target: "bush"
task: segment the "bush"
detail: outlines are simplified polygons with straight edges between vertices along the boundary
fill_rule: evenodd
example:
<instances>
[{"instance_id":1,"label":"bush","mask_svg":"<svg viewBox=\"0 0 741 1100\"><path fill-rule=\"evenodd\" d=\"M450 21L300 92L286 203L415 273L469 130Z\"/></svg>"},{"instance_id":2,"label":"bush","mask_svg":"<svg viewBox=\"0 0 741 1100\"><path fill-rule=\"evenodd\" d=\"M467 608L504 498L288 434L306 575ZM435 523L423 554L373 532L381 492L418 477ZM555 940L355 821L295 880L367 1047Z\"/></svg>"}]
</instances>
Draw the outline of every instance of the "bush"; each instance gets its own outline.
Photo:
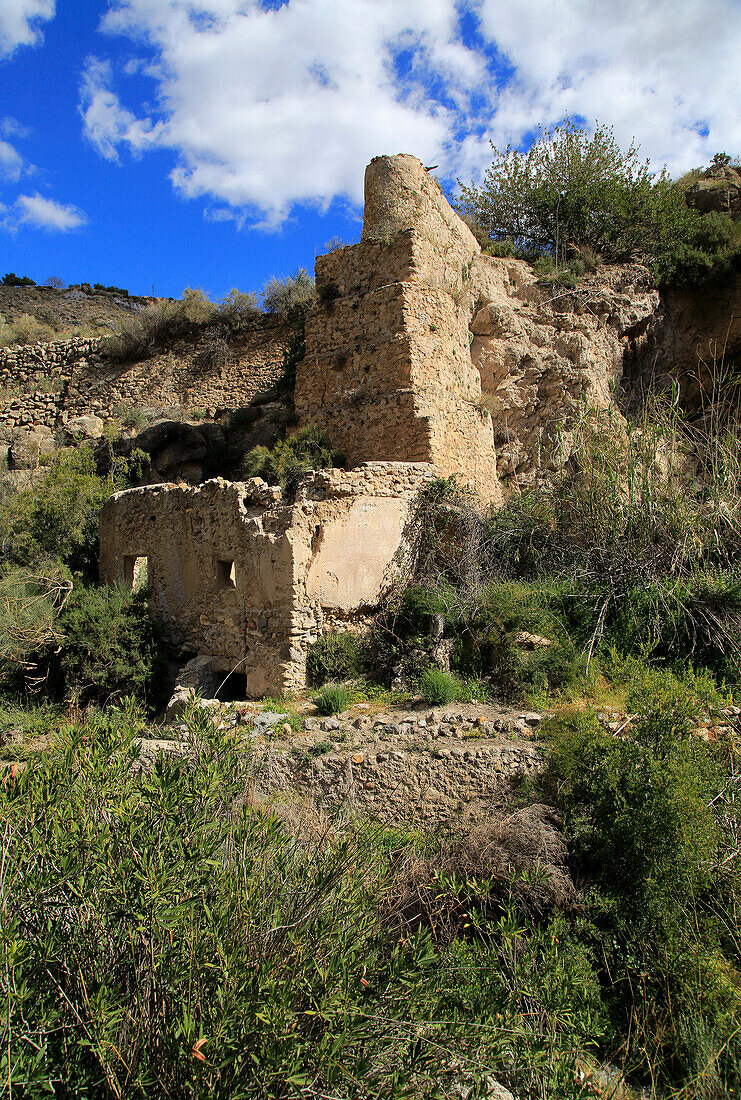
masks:
<instances>
[{"instance_id":1,"label":"bush","mask_svg":"<svg viewBox=\"0 0 741 1100\"><path fill-rule=\"evenodd\" d=\"M5 274L2 279L2 285L12 287L36 286L36 282L27 276L18 276L14 273L10 272Z\"/></svg>"},{"instance_id":2,"label":"bush","mask_svg":"<svg viewBox=\"0 0 741 1100\"><path fill-rule=\"evenodd\" d=\"M260 316L260 312L256 294L239 291L236 287L232 289L218 304L218 318L233 332L238 332L250 325Z\"/></svg>"},{"instance_id":3,"label":"bush","mask_svg":"<svg viewBox=\"0 0 741 1100\"><path fill-rule=\"evenodd\" d=\"M454 701L459 698L461 687L460 681L455 677L437 668L428 668L422 675L419 684L420 693L427 704L432 706L446 704Z\"/></svg>"},{"instance_id":4,"label":"bush","mask_svg":"<svg viewBox=\"0 0 741 1100\"><path fill-rule=\"evenodd\" d=\"M688 717L694 701L678 680L667 690L657 674L650 683L643 682L640 699L644 711L627 734L616 738L585 713L548 720L544 729L554 737L549 784L563 810L572 867L580 883L593 938L605 960L602 978L616 1036L625 1044L623 1058L641 1072L682 1088L675 1095L711 1097L734 1095L741 1085L741 1054L735 1020L740 999L737 981L731 987L721 975L737 972L741 958L735 924L741 882L734 864L739 826L737 808L727 801L727 791L739 762L727 746L713 746L688 735ZM687 1026L687 1020L706 1020L707 1027Z\"/></svg>"},{"instance_id":5,"label":"bush","mask_svg":"<svg viewBox=\"0 0 741 1100\"><path fill-rule=\"evenodd\" d=\"M348 632L331 631L323 636L309 648L307 659L307 684L319 687L331 680L345 680L359 678L364 670L365 659L364 648L357 636Z\"/></svg>"},{"instance_id":6,"label":"bush","mask_svg":"<svg viewBox=\"0 0 741 1100\"><path fill-rule=\"evenodd\" d=\"M55 332L49 325L30 314L23 314L9 323L3 323L0 333L0 346L24 345L52 340Z\"/></svg>"},{"instance_id":7,"label":"bush","mask_svg":"<svg viewBox=\"0 0 741 1100\"><path fill-rule=\"evenodd\" d=\"M149 609L145 590L133 592L120 586L80 589L73 590L58 616L56 626L63 639L59 648L40 653L39 662L56 696L78 700L84 704L108 705L112 700L132 696L151 705L161 702L164 667L166 656L162 631L157 620Z\"/></svg>"},{"instance_id":8,"label":"bush","mask_svg":"<svg viewBox=\"0 0 741 1100\"><path fill-rule=\"evenodd\" d=\"M311 470L336 467L342 463L342 456L331 448L324 432L311 425L278 442L273 448L258 446L245 455L240 468L240 478L259 477L271 484L280 484L288 498L293 496L302 477Z\"/></svg>"},{"instance_id":9,"label":"bush","mask_svg":"<svg viewBox=\"0 0 741 1100\"><path fill-rule=\"evenodd\" d=\"M262 305L265 312L276 316L282 320L292 322L300 321L316 301L316 289L313 279L304 268L297 270L292 277L282 279L272 278L266 285L262 292Z\"/></svg>"},{"instance_id":10,"label":"bush","mask_svg":"<svg viewBox=\"0 0 741 1100\"><path fill-rule=\"evenodd\" d=\"M15 565L37 567L44 562L59 561L73 573L92 581L97 575L99 511L103 504L114 492L126 487L141 468L140 464L146 457L140 452L129 459L116 459L108 475L100 477L96 472L95 458L90 447L81 447L74 450L57 452L40 483L0 501L0 543L7 562Z\"/></svg>"},{"instance_id":11,"label":"bush","mask_svg":"<svg viewBox=\"0 0 741 1100\"><path fill-rule=\"evenodd\" d=\"M349 691L343 685L332 684L324 687L315 697L314 701L319 714L325 716L333 715L346 709L350 704L351 699Z\"/></svg>"}]
</instances>

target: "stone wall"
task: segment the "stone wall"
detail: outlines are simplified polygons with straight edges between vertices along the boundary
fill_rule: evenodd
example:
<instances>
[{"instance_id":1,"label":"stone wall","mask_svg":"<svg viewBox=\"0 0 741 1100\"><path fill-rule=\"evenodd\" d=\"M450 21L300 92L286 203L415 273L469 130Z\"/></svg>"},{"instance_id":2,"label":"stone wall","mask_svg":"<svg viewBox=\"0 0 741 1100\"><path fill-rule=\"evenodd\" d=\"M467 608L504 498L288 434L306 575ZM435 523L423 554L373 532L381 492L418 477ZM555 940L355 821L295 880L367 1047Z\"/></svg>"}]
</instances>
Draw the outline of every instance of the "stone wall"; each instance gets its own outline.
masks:
<instances>
[{"instance_id":1,"label":"stone wall","mask_svg":"<svg viewBox=\"0 0 741 1100\"><path fill-rule=\"evenodd\" d=\"M430 750L405 745L405 737L414 731L395 728L385 744L361 745L350 751L335 752L306 759L288 749L268 747L255 755L255 789L265 800L278 800L281 792L302 794L321 810L365 817L388 824L431 827L443 825L466 824L500 815L514 803L513 792L521 781L535 777L543 767L543 752L539 745L524 741L474 741L440 745Z\"/></svg>"},{"instance_id":2,"label":"stone wall","mask_svg":"<svg viewBox=\"0 0 741 1100\"><path fill-rule=\"evenodd\" d=\"M9 439L17 429L55 431L72 418L91 413L106 419L118 419L134 407L214 411L218 408L236 408L247 405L256 394L270 388L280 379L283 367L283 352L289 333L285 326L267 318L258 321L252 330L231 348L232 361L215 368L190 345L139 362L122 364L105 356L106 337L88 338L0 349L0 438Z\"/></svg>"},{"instance_id":3,"label":"stone wall","mask_svg":"<svg viewBox=\"0 0 741 1100\"><path fill-rule=\"evenodd\" d=\"M480 248L466 226L451 210L438 187L415 157L377 157L366 171L366 209L362 242L317 259L316 276L319 304L307 321L306 356L297 369L295 404L302 422L321 425L351 463L381 459L431 462L442 475L459 474L487 499L499 499L491 417L481 405L480 375L470 359L469 308L465 285Z\"/></svg>"},{"instance_id":4,"label":"stone wall","mask_svg":"<svg viewBox=\"0 0 741 1100\"><path fill-rule=\"evenodd\" d=\"M626 358L633 357L657 310L659 299L646 270L640 266L601 268L574 290L540 284L530 265L519 260L485 256L468 228L450 207L439 187L415 157L377 157L367 168L365 219L361 243L318 258L315 266L319 304L307 322L307 354L297 373L296 408L303 422L320 424L351 463L382 458L431 462L442 475L454 474L475 487L486 500L499 501L506 484L523 485L566 463L571 450L571 429L585 408L614 408Z\"/></svg>"},{"instance_id":5,"label":"stone wall","mask_svg":"<svg viewBox=\"0 0 741 1100\"><path fill-rule=\"evenodd\" d=\"M395 574L397 555L402 554L417 492L434 474L427 465L372 463L351 471L319 471L306 477L293 504L283 501L280 490L255 478L243 484L214 479L197 488L174 485L149 486L116 494L102 509L100 575L103 582L125 581L132 585L144 565L154 604L167 620L183 651L210 657L215 669L245 675L245 694L256 696L304 686L307 647L335 623L361 619L374 607Z\"/></svg>"}]
</instances>

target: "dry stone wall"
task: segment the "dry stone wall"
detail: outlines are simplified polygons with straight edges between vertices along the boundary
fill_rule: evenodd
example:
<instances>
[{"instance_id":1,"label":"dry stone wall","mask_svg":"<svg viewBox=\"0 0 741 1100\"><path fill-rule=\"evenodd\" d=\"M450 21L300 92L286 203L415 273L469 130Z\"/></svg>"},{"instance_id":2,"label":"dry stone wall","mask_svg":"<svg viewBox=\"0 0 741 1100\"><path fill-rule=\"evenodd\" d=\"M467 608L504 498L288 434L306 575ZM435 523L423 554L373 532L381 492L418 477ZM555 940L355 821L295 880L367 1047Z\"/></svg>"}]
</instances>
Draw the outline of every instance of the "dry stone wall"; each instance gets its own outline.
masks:
<instances>
[{"instance_id":1,"label":"dry stone wall","mask_svg":"<svg viewBox=\"0 0 741 1100\"><path fill-rule=\"evenodd\" d=\"M289 333L286 327L266 318L232 348L232 360L216 368L200 360L193 347L185 347L140 362L121 364L105 355L106 336L0 349L0 439L8 440L20 429L52 433L72 419L92 413L104 420L118 419L136 406L160 409L211 410L244 407L259 393L268 389L280 379L283 369L283 352Z\"/></svg>"}]
</instances>

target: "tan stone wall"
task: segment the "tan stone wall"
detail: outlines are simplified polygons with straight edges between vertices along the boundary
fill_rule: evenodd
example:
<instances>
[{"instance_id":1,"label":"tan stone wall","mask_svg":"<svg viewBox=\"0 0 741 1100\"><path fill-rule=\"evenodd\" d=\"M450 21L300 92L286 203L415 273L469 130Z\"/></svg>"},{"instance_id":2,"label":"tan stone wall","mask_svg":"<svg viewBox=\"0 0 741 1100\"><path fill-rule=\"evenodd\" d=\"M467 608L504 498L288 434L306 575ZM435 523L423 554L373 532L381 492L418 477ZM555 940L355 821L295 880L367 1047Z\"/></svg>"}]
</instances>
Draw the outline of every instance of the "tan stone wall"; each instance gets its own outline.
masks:
<instances>
[{"instance_id":1,"label":"tan stone wall","mask_svg":"<svg viewBox=\"0 0 741 1100\"><path fill-rule=\"evenodd\" d=\"M104 353L106 338L81 339L0 349L0 436L21 428L55 430L71 418L91 412L105 419L120 416L123 409L141 406L198 410L246 406L256 394L269 388L282 376L283 350L289 335L288 329L266 318L233 347L234 362L218 370L199 362L191 347L136 363L121 364L107 358Z\"/></svg>"},{"instance_id":2,"label":"tan stone wall","mask_svg":"<svg viewBox=\"0 0 741 1100\"><path fill-rule=\"evenodd\" d=\"M316 472L306 478L294 504L284 503L278 488L269 488L257 478L243 484L214 479L197 488L164 484L116 493L101 511L101 581L131 580L135 560L146 557L148 581L154 604L171 625L173 635L183 647L213 659L215 668L246 674L248 694L255 696L304 686L307 647L341 617L365 616L394 577L394 558L403 546L417 492L433 475L429 466L375 462L350 472L338 470Z\"/></svg>"},{"instance_id":3,"label":"tan stone wall","mask_svg":"<svg viewBox=\"0 0 741 1100\"><path fill-rule=\"evenodd\" d=\"M470 355L471 274L480 250L472 234L447 204L441 191L416 158L403 156L373 160L366 173L366 211L362 243L319 258L315 267L319 304L307 322L306 357L298 367L295 400L301 422L319 424L351 463L379 459L430 462L444 475L455 474L476 487L485 499L499 499L492 421L481 403L481 381Z\"/></svg>"}]
</instances>

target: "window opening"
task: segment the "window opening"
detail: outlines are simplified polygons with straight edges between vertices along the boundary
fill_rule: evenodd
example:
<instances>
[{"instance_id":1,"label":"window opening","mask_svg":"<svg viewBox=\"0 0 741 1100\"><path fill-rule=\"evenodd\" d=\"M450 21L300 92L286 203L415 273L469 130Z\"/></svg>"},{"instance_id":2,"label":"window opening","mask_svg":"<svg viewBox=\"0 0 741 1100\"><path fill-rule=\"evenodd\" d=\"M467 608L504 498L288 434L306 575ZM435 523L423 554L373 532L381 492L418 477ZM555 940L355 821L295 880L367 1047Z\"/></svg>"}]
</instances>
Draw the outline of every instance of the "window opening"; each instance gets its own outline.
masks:
<instances>
[{"instance_id":1,"label":"window opening","mask_svg":"<svg viewBox=\"0 0 741 1100\"><path fill-rule=\"evenodd\" d=\"M236 579L235 564L233 560L217 560L217 582L219 590L236 588Z\"/></svg>"},{"instance_id":2,"label":"window opening","mask_svg":"<svg viewBox=\"0 0 741 1100\"><path fill-rule=\"evenodd\" d=\"M124 571L123 569L125 583L130 587L133 592L148 587L149 577L149 564L147 556L125 555L124 558Z\"/></svg>"}]
</instances>

